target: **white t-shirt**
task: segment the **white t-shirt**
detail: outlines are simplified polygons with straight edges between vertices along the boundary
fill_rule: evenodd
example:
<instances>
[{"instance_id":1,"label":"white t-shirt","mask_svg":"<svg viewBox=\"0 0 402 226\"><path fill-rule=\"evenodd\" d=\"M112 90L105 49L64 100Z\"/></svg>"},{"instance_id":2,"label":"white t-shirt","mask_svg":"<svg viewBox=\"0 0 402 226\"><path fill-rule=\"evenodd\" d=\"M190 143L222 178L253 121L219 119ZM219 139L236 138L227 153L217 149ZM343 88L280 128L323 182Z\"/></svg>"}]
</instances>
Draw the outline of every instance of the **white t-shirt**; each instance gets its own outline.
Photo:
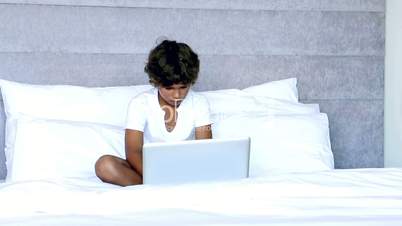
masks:
<instances>
[{"instance_id":1,"label":"white t-shirt","mask_svg":"<svg viewBox=\"0 0 402 226\"><path fill-rule=\"evenodd\" d=\"M125 128L144 132L144 143L157 142L179 141L184 140L194 139L194 135L195 127L205 126L211 124L209 104L205 97L191 90L188 93L177 109L177 116L175 128L170 132L166 130L164 117L165 113L160 106L158 99L158 88L154 88L150 90L138 95L130 101L128 109Z\"/></svg>"}]
</instances>

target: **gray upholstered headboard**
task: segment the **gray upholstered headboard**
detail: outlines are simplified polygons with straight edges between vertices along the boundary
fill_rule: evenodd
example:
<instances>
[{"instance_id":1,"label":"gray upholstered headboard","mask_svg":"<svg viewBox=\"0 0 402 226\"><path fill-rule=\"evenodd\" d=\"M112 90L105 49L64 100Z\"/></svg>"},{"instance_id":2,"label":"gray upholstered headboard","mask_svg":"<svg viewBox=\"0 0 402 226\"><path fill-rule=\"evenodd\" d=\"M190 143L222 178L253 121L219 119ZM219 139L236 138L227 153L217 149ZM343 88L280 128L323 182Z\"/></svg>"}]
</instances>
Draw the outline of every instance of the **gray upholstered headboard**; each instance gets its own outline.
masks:
<instances>
[{"instance_id":1,"label":"gray upholstered headboard","mask_svg":"<svg viewBox=\"0 0 402 226\"><path fill-rule=\"evenodd\" d=\"M200 54L202 67L197 89L202 90L243 87L268 81L291 77L298 77L301 102L319 103L322 111L329 115L331 138L336 168L383 167L384 16L384 0L309 0L305 1L291 0L194 0L153 1L143 0L134 1L118 0L16 0L12 1L0 0L0 78L36 84L68 84L88 86L110 86L148 83L142 69L146 56L158 37L163 36L187 42ZM1 108L0 132L0 147L4 146L4 112ZM4 153L0 151L0 178L5 177Z\"/></svg>"}]
</instances>

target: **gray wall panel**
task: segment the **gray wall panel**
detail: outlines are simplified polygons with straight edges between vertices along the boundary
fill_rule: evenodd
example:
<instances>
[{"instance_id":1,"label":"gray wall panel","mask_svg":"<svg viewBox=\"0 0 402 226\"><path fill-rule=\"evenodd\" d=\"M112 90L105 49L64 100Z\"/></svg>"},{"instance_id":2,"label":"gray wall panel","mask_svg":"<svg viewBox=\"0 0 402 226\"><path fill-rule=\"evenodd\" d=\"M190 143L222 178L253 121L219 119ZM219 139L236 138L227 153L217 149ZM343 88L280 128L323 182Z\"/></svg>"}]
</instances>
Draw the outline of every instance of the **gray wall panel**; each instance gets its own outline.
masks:
<instances>
[{"instance_id":1,"label":"gray wall panel","mask_svg":"<svg viewBox=\"0 0 402 226\"><path fill-rule=\"evenodd\" d=\"M231 87L243 88L248 86L262 83L268 81L292 77L297 77L299 82L298 86L301 99L383 99L383 84L384 62L383 57L343 57L321 56L206 56L202 58L202 67L199 84L196 86L203 90L208 90L222 88L233 88ZM210 83L210 81L220 80L220 83Z\"/></svg>"},{"instance_id":2,"label":"gray wall panel","mask_svg":"<svg viewBox=\"0 0 402 226\"><path fill-rule=\"evenodd\" d=\"M220 9L257 10L309 10L332 11L373 11L384 12L384 5L383 0L302 0L304 1L298 0L246 0L248 1L240 0L172 0L168 1L164 0L134 0L136 1L128 0L56 0L0 0L0 3L9 3L13 4L17 3L26 4L42 4L59 5L82 6L94 6L117 7L155 8L171 8L194 9Z\"/></svg>"},{"instance_id":3,"label":"gray wall panel","mask_svg":"<svg viewBox=\"0 0 402 226\"><path fill-rule=\"evenodd\" d=\"M384 62L383 57L353 57L311 56L233 56L206 55L200 56L201 62L201 70L199 80L195 88L199 90L210 90L226 88L242 88L269 81L298 76L300 99L383 99L383 84ZM0 69L1 78L18 81L22 81L37 84L65 84L91 86L112 86L134 84L145 84L149 81L143 71L147 56L143 54L132 55L128 54L80 54L58 53L0 53L0 61L2 65Z\"/></svg>"},{"instance_id":4,"label":"gray wall panel","mask_svg":"<svg viewBox=\"0 0 402 226\"><path fill-rule=\"evenodd\" d=\"M156 38L162 35L175 39L191 42L198 52L207 55L220 54L249 55L365 55L384 55L384 13L299 11L240 11L232 10L220 11L208 10L113 8L50 6L26 5L0 5L0 31L0 52L41 52L45 51L58 52L93 53L147 53L149 49L155 42Z\"/></svg>"},{"instance_id":5,"label":"gray wall panel","mask_svg":"<svg viewBox=\"0 0 402 226\"><path fill-rule=\"evenodd\" d=\"M63 84L87 86L114 86L134 84L147 84L148 80L143 71L146 59L146 55L103 54L82 54L60 53L0 53L0 60L1 64L0 71L0 78L35 84Z\"/></svg>"}]
</instances>

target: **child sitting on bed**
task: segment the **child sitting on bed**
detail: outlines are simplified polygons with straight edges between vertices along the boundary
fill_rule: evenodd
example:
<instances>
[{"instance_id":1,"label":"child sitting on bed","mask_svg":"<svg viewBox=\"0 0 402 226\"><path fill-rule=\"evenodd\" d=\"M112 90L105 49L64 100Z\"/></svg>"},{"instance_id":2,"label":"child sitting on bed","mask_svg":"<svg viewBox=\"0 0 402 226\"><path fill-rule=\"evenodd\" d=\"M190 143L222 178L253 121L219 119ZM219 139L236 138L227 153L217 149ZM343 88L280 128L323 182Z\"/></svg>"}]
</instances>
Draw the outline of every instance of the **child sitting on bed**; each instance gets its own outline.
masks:
<instances>
[{"instance_id":1,"label":"child sitting on bed","mask_svg":"<svg viewBox=\"0 0 402 226\"><path fill-rule=\"evenodd\" d=\"M204 97L191 90L191 86L195 83L198 76L199 68L199 61L198 57L187 44L174 41L165 40L153 49L150 53L144 71L148 74L150 83L154 86L154 88L139 95L132 99L128 108L125 135L125 147L126 159L110 155L105 155L99 158L95 166L96 174L102 181L122 186L142 184L142 149L143 143L152 142L165 142L192 139L210 139L212 136L208 102Z\"/></svg>"}]
</instances>

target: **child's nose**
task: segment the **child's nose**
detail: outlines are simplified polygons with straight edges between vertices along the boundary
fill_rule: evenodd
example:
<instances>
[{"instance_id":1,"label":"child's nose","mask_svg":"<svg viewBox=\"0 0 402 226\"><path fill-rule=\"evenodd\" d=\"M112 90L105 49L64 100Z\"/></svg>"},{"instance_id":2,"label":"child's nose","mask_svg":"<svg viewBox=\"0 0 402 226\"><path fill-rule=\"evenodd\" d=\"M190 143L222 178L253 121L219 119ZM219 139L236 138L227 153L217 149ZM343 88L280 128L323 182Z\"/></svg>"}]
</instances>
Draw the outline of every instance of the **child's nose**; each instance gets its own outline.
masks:
<instances>
[{"instance_id":1,"label":"child's nose","mask_svg":"<svg viewBox=\"0 0 402 226\"><path fill-rule=\"evenodd\" d=\"M179 90L175 90L173 94L173 98L175 99L179 99L180 98L180 94Z\"/></svg>"}]
</instances>

